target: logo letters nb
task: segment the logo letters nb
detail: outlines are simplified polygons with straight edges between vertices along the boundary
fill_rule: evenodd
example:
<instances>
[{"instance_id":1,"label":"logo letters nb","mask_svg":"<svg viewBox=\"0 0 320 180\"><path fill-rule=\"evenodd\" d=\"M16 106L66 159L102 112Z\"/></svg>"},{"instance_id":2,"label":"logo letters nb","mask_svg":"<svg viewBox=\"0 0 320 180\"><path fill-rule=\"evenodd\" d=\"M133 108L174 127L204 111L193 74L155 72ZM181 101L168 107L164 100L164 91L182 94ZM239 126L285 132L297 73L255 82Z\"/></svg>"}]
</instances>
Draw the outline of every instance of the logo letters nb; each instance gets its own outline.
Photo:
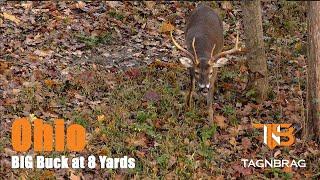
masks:
<instances>
[{"instance_id":1,"label":"logo letters nb","mask_svg":"<svg viewBox=\"0 0 320 180\"><path fill-rule=\"evenodd\" d=\"M295 140L295 138L293 134L294 128L290 126L292 125L290 124L253 124L253 127L256 128L260 129L263 128L264 144L266 144L270 149L274 149L277 146L289 146L293 144ZM287 137L288 139L287 141L283 142L281 142L280 137ZM284 131L281 131L281 128L285 128L288 130Z\"/></svg>"}]
</instances>

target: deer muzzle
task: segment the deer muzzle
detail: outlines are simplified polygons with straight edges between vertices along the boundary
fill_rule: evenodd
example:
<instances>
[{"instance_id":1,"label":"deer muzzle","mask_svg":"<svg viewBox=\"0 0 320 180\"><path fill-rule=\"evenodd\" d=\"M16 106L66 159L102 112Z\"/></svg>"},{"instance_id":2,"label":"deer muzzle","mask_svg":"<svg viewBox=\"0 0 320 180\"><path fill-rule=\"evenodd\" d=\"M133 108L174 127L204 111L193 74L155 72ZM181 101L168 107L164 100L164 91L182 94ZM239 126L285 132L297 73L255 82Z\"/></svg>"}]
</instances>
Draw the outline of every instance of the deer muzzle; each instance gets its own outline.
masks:
<instances>
[{"instance_id":1,"label":"deer muzzle","mask_svg":"<svg viewBox=\"0 0 320 180\"><path fill-rule=\"evenodd\" d=\"M210 85L210 83L206 84L199 84L199 92L204 95L207 95L209 91Z\"/></svg>"}]
</instances>

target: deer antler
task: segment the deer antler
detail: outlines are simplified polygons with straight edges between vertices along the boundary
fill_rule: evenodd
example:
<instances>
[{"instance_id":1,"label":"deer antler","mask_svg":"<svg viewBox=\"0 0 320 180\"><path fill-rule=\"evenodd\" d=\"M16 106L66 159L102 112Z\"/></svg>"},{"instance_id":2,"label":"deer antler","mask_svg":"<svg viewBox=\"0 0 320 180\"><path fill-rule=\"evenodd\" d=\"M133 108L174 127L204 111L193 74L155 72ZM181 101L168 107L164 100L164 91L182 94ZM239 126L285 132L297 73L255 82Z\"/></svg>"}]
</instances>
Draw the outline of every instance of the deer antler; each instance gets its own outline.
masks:
<instances>
[{"instance_id":1,"label":"deer antler","mask_svg":"<svg viewBox=\"0 0 320 180\"><path fill-rule=\"evenodd\" d=\"M191 59L194 59L194 56L191 54L193 53L191 53L187 50L185 49L176 42L172 34L172 31L170 31L171 38L174 44L177 48L185 53L189 56L190 56Z\"/></svg>"},{"instance_id":2,"label":"deer antler","mask_svg":"<svg viewBox=\"0 0 320 180\"><path fill-rule=\"evenodd\" d=\"M197 64L199 63L198 58L195 47L195 37L194 37L192 42L192 46L194 53L194 63Z\"/></svg>"},{"instance_id":3,"label":"deer antler","mask_svg":"<svg viewBox=\"0 0 320 180\"><path fill-rule=\"evenodd\" d=\"M226 55L231 54L238 52L242 51L241 50L241 47L239 47L239 33L237 33L237 37L235 47L229 50L221 52L213 56L213 59L216 59Z\"/></svg>"},{"instance_id":4,"label":"deer antler","mask_svg":"<svg viewBox=\"0 0 320 180\"><path fill-rule=\"evenodd\" d=\"M212 49L211 52L211 57L210 55L211 59L213 57L213 53L216 46L216 44L214 44Z\"/></svg>"}]
</instances>

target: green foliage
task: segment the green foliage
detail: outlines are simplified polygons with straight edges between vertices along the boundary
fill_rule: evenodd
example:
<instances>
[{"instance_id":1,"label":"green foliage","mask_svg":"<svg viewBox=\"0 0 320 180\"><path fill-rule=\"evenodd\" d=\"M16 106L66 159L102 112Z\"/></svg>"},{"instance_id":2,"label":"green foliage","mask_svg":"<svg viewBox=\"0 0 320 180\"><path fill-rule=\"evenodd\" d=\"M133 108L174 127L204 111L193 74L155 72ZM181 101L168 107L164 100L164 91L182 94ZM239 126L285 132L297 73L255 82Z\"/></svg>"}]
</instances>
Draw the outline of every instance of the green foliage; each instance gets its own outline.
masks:
<instances>
[{"instance_id":1,"label":"green foliage","mask_svg":"<svg viewBox=\"0 0 320 180\"><path fill-rule=\"evenodd\" d=\"M223 71L221 71L221 79L224 81L228 81L234 79L238 74L238 73L234 71L230 71L229 69L223 69Z\"/></svg>"},{"instance_id":2,"label":"green foliage","mask_svg":"<svg viewBox=\"0 0 320 180\"><path fill-rule=\"evenodd\" d=\"M276 98L276 94L271 88L268 92L268 97L270 100L274 100Z\"/></svg>"},{"instance_id":3,"label":"green foliage","mask_svg":"<svg viewBox=\"0 0 320 180\"><path fill-rule=\"evenodd\" d=\"M97 36L89 36L81 34L76 35L77 40L80 42L85 44L87 48L91 49L92 48L100 44L107 44L111 42L112 40L112 33L108 32L107 32Z\"/></svg>"},{"instance_id":4,"label":"green foliage","mask_svg":"<svg viewBox=\"0 0 320 180\"><path fill-rule=\"evenodd\" d=\"M283 179L288 180L293 178L293 174L291 173L287 173L282 171L284 170L277 168L272 168L266 171L265 172L266 176L269 177L279 178Z\"/></svg>"},{"instance_id":5,"label":"green foliage","mask_svg":"<svg viewBox=\"0 0 320 180\"><path fill-rule=\"evenodd\" d=\"M279 121L280 119L281 121L282 116L280 111L276 111L273 116L274 119Z\"/></svg>"},{"instance_id":6,"label":"green foliage","mask_svg":"<svg viewBox=\"0 0 320 180\"><path fill-rule=\"evenodd\" d=\"M211 125L213 126L203 128L202 132L201 133L201 137L202 141L206 141L212 137L214 137L212 136L216 133L217 129L217 125L215 124Z\"/></svg>"},{"instance_id":7,"label":"green foliage","mask_svg":"<svg viewBox=\"0 0 320 180\"><path fill-rule=\"evenodd\" d=\"M137 116L137 120L140 122L145 122L149 116L148 114L143 111L138 111Z\"/></svg>"},{"instance_id":8,"label":"green foliage","mask_svg":"<svg viewBox=\"0 0 320 180\"><path fill-rule=\"evenodd\" d=\"M253 88L251 89L250 89L246 92L245 96L247 97L245 98L249 98L254 101L255 101L257 96L257 90Z\"/></svg>"},{"instance_id":9,"label":"green foliage","mask_svg":"<svg viewBox=\"0 0 320 180\"><path fill-rule=\"evenodd\" d=\"M229 105L225 105L222 110L224 114L228 116L231 115L235 115L236 110L235 109L233 106Z\"/></svg>"},{"instance_id":10,"label":"green foliage","mask_svg":"<svg viewBox=\"0 0 320 180\"><path fill-rule=\"evenodd\" d=\"M124 15L123 15L116 11L110 11L109 14L112 18L116 18L118 20L123 20L124 19Z\"/></svg>"},{"instance_id":11,"label":"green foliage","mask_svg":"<svg viewBox=\"0 0 320 180\"><path fill-rule=\"evenodd\" d=\"M160 156L156 158L157 163L161 166L159 167L166 168L168 163L169 157L169 155L167 154L164 154L160 155Z\"/></svg>"},{"instance_id":12,"label":"green foliage","mask_svg":"<svg viewBox=\"0 0 320 180\"><path fill-rule=\"evenodd\" d=\"M76 116L74 121L75 123L80 125L86 128L88 127L88 123L87 120L82 117L78 116L77 118Z\"/></svg>"},{"instance_id":13,"label":"green foliage","mask_svg":"<svg viewBox=\"0 0 320 180\"><path fill-rule=\"evenodd\" d=\"M234 126L238 125L238 123L239 123L237 118L236 115L233 115L229 117L231 124Z\"/></svg>"}]
</instances>

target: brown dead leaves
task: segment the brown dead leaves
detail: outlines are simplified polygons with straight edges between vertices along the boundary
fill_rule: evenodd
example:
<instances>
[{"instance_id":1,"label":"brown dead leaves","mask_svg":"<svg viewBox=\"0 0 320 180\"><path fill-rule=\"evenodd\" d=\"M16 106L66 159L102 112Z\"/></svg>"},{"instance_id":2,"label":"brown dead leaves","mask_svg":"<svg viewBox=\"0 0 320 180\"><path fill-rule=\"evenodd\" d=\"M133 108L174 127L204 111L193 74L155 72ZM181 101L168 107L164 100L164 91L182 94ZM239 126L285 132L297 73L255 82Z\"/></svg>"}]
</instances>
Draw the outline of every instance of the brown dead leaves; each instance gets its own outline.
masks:
<instances>
[{"instance_id":1,"label":"brown dead leaves","mask_svg":"<svg viewBox=\"0 0 320 180\"><path fill-rule=\"evenodd\" d=\"M159 30L161 34L162 33L169 32L174 30L175 29L173 25L169 22L165 21L161 26Z\"/></svg>"},{"instance_id":2,"label":"brown dead leaves","mask_svg":"<svg viewBox=\"0 0 320 180\"><path fill-rule=\"evenodd\" d=\"M147 143L148 141L146 135L143 133L141 133L136 136L132 138L128 138L125 140L128 144L130 146L138 147L137 146L143 147L147 147Z\"/></svg>"},{"instance_id":3,"label":"brown dead leaves","mask_svg":"<svg viewBox=\"0 0 320 180\"><path fill-rule=\"evenodd\" d=\"M36 50L35 49L34 54L38 56L43 57L51 56L53 53L53 51L51 50Z\"/></svg>"},{"instance_id":4,"label":"brown dead leaves","mask_svg":"<svg viewBox=\"0 0 320 180\"><path fill-rule=\"evenodd\" d=\"M222 129L226 129L227 128L226 119L224 116L219 115L215 115L214 117L214 121L217 125L219 127Z\"/></svg>"},{"instance_id":5,"label":"brown dead leaves","mask_svg":"<svg viewBox=\"0 0 320 180\"><path fill-rule=\"evenodd\" d=\"M3 12L4 13L0 14L0 16L4 17L3 18L11 21L18 25L19 25L20 21L17 17L9 13Z\"/></svg>"},{"instance_id":6,"label":"brown dead leaves","mask_svg":"<svg viewBox=\"0 0 320 180\"><path fill-rule=\"evenodd\" d=\"M0 60L0 74L4 74L7 70L8 72L9 67L10 69L10 64L7 62L3 60Z\"/></svg>"}]
</instances>

